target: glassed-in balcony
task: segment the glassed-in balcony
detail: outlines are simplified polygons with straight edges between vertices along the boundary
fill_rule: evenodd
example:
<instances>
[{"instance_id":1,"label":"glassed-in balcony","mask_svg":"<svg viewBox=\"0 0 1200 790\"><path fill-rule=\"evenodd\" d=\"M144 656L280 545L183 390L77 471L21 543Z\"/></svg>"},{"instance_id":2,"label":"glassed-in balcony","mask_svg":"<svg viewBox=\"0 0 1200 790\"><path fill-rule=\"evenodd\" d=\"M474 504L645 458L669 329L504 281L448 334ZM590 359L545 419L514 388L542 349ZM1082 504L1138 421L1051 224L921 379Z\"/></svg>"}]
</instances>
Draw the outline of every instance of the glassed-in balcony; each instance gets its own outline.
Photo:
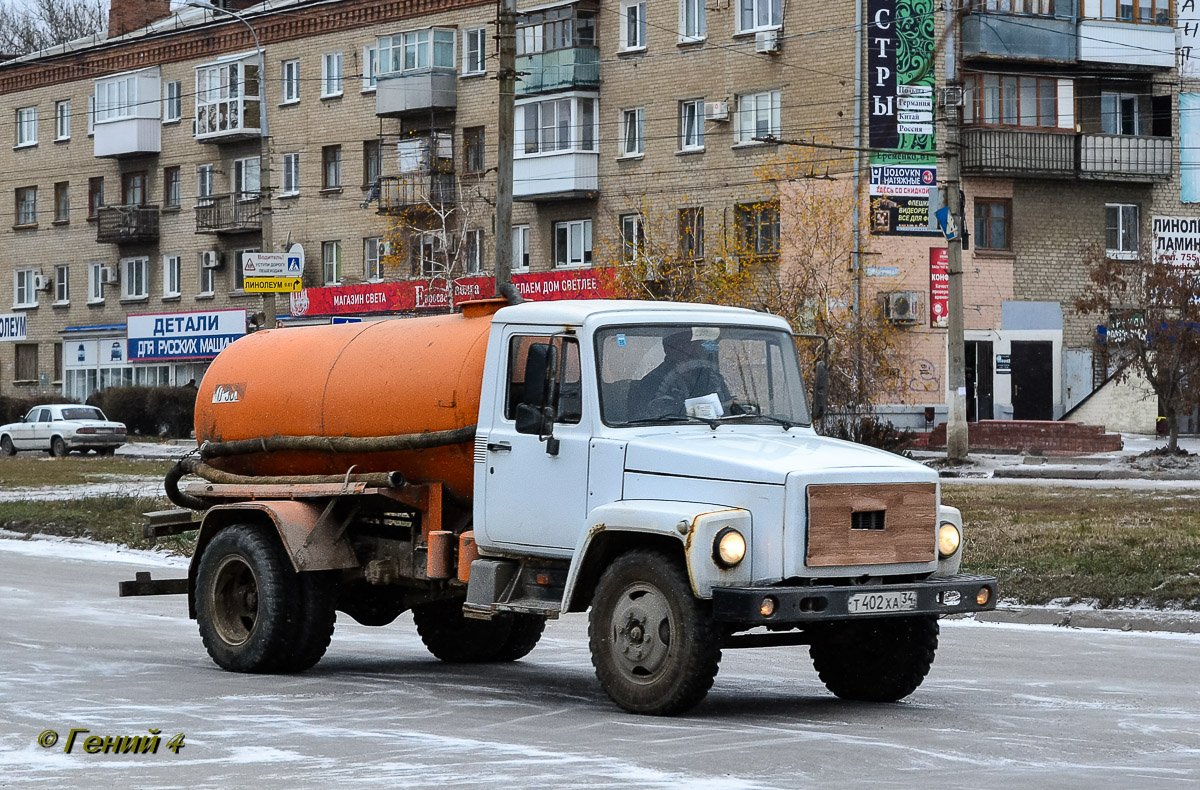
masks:
<instances>
[{"instance_id":1,"label":"glassed-in balcony","mask_svg":"<svg viewBox=\"0 0 1200 790\"><path fill-rule=\"evenodd\" d=\"M96 80L93 101L93 133L94 155L99 158L117 158L159 153L161 149L161 81L159 68L155 67Z\"/></svg>"},{"instance_id":2,"label":"glassed-in balcony","mask_svg":"<svg viewBox=\"0 0 1200 790\"><path fill-rule=\"evenodd\" d=\"M260 137L259 76L257 58L249 60L239 60L205 65L196 68L196 140L202 142L225 143Z\"/></svg>"},{"instance_id":3,"label":"glassed-in balcony","mask_svg":"<svg viewBox=\"0 0 1200 790\"><path fill-rule=\"evenodd\" d=\"M581 2L522 13L517 25L517 95L576 89L594 89L599 86L599 51L595 27L596 7L593 2Z\"/></svg>"},{"instance_id":4,"label":"glassed-in balcony","mask_svg":"<svg viewBox=\"0 0 1200 790\"><path fill-rule=\"evenodd\" d=\"M1075 30L1078 0L972 0L970 11L961 21L963 58L987 58L1071 62L1075 61L1077 55Z\"/></svg>"},{"instance_id":5,"label":"glassed-in balcony","mask_svg":"<svg viewBox=\"0 0 1200 790\"><path fill-rule=\"evenodd\" d=\"M378 69L376 79L376 115L382 117L398 117L406 114L434 110L452 110L456 108L458 78L455 59L455 30L433 28L380 37L378 41Z\"/></svg>"}]
</instances>

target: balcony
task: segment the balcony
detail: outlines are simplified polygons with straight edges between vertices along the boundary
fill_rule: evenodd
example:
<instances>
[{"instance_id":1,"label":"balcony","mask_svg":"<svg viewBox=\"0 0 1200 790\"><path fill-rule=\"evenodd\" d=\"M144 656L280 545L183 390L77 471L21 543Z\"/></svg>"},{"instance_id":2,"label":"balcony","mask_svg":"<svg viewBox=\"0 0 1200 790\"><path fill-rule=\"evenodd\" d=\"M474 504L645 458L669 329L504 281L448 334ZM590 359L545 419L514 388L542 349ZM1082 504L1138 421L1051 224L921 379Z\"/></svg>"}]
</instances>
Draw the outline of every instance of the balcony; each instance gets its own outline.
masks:
<instances>
[{"instance_id":1,"label":"balcony","mask_svg":"<svg viewBox=\"0 0 1200 790\"><path fill-rule=\"evenodd\" d=\"M1080 20L1078 34L1078 60L1085 62L1096 62L1138 67L1168 69L1175 65L1175 28L1168 24L1150 24L1085 18Z\"/></svg>"},{"instance_id":2,"label":"balcony","mask_svg":"<svg viewBox=\"0 0 1200 790\"><path fill-rule=\"evenodd\" d=\"M100 207L97 211L97 243L130 244L156 242L159 238L159 206L150 206L125 205Z\"/></svg>"},{"instance_id":3,"label":"balcony","mask_svg":"<svg viewBox=\"0 0 1200 790\"><path fill-rule=\"evenodd\" d=\"M1054 5L1062 17L974 12L963 18L962 25L962 50L964 58L994 58L1047 61L1074 62L1077 56L1074 12L1068 7L1074 4L1060 0Z\"/></svg>"},{"instance_id":4,"label":"balcony","mask_svg":"<svg viewBox=\"0 0 1200 790\"><path fill-rule=\"evenodd\" d=\"M567 151L519 157L514 160L514 178L513 195L515 201L538 202L563 199L595 197L598 190L598 153L585 151Z\"/></svg>"},{"instance_id":5,"label":"balcony","mask_svg":"<svg viewBox=\"0 0 1200 790\"><path fill-rule=\"evenodd\" d=\"M98 158L118 158L161 153L161 121L156 118L130 118L96 123L94 127L94 156Z\"/></svg>"},{"instance_id":6,"label":"balcony","mask_svg":"<svg viewBox=\"0 0 1200 790\"><path fill-rule=\"evenodd\" d=\"M244 58L206 64L196 68L195 139L200 142L227 143L260 137L259 71L257 61Z\"/></svg>"},{"instance_id":7,"label":"balcony","mask_svg":"<svg viewBox=\"0 0 1200 790\"><path fill-rule=\"evenodd\" d=\"M593 89L599 87L599 48L583 46L519 56L516 61L517 79L516 92L518 96L558 90Z\"/></svg>"},{"instance_id":8,"label":"balcony","mask_svg":"<svg viewBox=\"0 0 1200 790\"><path fill-rule=\"evenodd\" d=\"M998 176L1036 178L1106 180L1147 183L1168 179L1173 169L1171 138L1090 134L1061 133L1027 130L974 128L963 131L963 173L972 176Z\"/></svg>"},{"instance_id":9,"label":"balcony","mask_svg":"<svg viewBox=\"0 0 1200 790\"><path fill-rule=\"evenodd\" d=\"M261 231L261 216L260 195L256 193L232 193L202 198L195 208L196 216L196 234L235 234Z\"/></svg>"},{"instance_id":10,"label":"balcony","mask_svg":"<svg viewBox=\"0 0 1200 790\"><path fill-rule=\"evenodd\" d=\"M379 184L378 213L391 215L410 212L434 212L445 207L453 206L457 201L456 181L453 173L442 173L420 172L381 177Z\"/></svg>"},{"instance_id":11,"label":"balcony","mask_svg":"<svg viewBox=\"0 0 1200 790\"><path fill-rule=\"evenodd\" d=\"M161 78L159 69L155 67L98 79L95 83L91 112L93 120L94 154L96 158L117 158L161 153Z\"/></svg>"},{"instance_id":12,"label":"balcony","mask_svg":"<svg viewBox=\"0 0 1200 790\"><path fill-rule=\"evenodd\" d=\"M382 117L399 117L407 114L435 110L455 110L457 102L457 75L453 70L432 69L423 71L378 75L376 82L376 115Z\"/></svg>"}]
</instances>

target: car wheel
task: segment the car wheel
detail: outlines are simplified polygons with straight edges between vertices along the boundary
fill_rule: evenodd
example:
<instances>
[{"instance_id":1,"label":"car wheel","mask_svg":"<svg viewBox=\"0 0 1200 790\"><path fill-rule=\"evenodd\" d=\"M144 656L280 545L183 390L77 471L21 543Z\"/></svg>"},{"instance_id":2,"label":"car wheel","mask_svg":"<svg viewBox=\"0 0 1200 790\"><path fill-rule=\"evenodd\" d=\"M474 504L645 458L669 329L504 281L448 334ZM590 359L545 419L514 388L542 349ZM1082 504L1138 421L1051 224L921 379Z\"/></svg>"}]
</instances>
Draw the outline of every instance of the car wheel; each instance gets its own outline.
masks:
<instances>
[{"instance_id":1,"label":"car wheel","mask_svg":"<svg viewBox=\"0 0 1200 790\"><path fill-rule=\"evenodd\" d=\"M50 453L53 457L61 458L68 455L69 450L64 439L59 436L52 437Z\"/></svg>"},{"instance_id":2,"label":"car wheel","mask_svg":"<svg viewBox=\"0 0 1200 790\"><path fill-rule=\"evenodd\" d=\"M0 437L0 453L7 456L15 456L17 451L10 437L6 435L7 436Z\"/></svg>"},{"instance_id":3,"label":"car wheel","mask_svg":"<svg viewBox=\"0 0 1200 790\"><path fill-rule=\"evenodd\" d=\"M116 449L115 447L106 447L104 448L98 448L96 451L98 455L103 456L114 456Z\"/></svg>"}]
</instances>

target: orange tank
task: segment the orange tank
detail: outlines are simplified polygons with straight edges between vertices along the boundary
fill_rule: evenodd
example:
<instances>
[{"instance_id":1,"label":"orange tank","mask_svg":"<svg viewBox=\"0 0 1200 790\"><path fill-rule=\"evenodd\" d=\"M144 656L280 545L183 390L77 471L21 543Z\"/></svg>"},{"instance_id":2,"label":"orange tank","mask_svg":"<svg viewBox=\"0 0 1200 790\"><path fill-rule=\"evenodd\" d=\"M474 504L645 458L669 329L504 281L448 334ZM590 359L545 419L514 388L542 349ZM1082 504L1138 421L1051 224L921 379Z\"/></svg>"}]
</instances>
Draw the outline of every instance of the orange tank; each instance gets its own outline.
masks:
<instances>
[{"instance_id":1,"label":"orange tank","mask_svg":"<svg viewBox=\"0 0 1200 790\"><path fill-rule=\"evenodd\" d=\"M492 315L504 302L491 301L465 306L462 314L342 325L291 328L254 333L225 348L210 365L198 390L194 423L198 440L220 442L275 436L322 436L377 437L449 430L477 423L484 362ZM472 444L468 442L441 447L400 452L354 453L284 451L216 458L209 462L222 471L246 475L342 475L354 465L354 473L399 471L412 482L442 482L460 496L471 495L473 476Z\"/></svg>"}]
</instances>

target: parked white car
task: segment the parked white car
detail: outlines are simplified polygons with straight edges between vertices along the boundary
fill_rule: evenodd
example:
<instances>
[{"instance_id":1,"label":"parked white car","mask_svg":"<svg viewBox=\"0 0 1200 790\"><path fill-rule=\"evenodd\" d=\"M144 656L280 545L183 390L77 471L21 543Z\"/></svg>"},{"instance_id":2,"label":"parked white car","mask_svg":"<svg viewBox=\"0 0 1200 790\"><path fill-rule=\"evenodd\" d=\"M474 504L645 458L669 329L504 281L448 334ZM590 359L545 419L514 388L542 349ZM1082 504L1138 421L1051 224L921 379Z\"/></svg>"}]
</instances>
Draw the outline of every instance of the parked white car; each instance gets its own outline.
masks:
<instances>
[{"instance_id":1,"label":"parked white car","mask_svg":"<svg viewBox=\"0 0 1200 790\"><path fill-rule=\"evenodd\" d=\"M22 422L0 425L0 453L11 456L19 450L43 450L56 457L63 457L73 450L85 451L91 449L102 455L112 455L126 440L127 431L125 424L109 421L99 408L78 404L52 404L33 407Z\"/></svg>"}]
</instances>

